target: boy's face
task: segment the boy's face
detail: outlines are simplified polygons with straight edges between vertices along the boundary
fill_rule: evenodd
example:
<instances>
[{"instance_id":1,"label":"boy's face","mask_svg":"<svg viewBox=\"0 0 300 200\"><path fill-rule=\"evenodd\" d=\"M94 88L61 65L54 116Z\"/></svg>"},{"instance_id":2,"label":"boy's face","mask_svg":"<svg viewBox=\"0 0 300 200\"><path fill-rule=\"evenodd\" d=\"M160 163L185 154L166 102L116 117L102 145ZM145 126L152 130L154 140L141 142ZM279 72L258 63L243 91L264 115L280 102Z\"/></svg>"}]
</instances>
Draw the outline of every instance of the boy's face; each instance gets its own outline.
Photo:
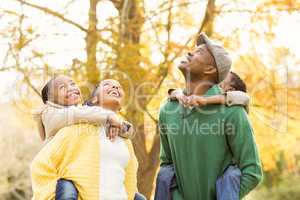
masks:
<instances>
[{"instance_id":1,"label":"boy's face","mask_svg":"<svg viewBox=\"0 0 300 200\"><path fill-rule=\"evenodd\" d=\"M232 74L230 72L225 79L220 83L220 87L222 88L224 92L233 91L237 90L232 86L232 81L231 83L232 78Z\"/></svg>"},{"instance_id":2,"label":"boy's face","mask_svg":"<svg viewBox=\"0 0 300 200\"><path fill-rule=\"evenodd\" d=\"M54 79L50 89L50 96L52 97L52 101L57 104L67 106L76 105L80 103L81 101L81 93L79 88L74 81L70 78L66 76L60 76Z\"/></svg>"}]
</instances>

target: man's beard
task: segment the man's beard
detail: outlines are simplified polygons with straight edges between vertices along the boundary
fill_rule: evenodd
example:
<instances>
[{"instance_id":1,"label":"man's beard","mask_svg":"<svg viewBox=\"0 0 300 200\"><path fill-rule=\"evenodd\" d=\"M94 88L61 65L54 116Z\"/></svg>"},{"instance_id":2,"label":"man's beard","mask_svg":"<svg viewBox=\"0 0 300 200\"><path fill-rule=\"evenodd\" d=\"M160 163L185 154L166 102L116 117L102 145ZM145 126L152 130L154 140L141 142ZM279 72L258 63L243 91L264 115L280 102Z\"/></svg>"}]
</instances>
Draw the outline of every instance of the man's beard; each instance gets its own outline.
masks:
<instances>
[{"instance_id":1,"label":"man's beard","mask_svg":"<svg viewBox=\"0 0 300 200\"><path fill-rule=\"evenodd\" d=\"M203 76L200 74L192 73L191 70L186 69L182 69L181 72L183 75L185 79L185 82L196 82L201 81L203 80Z\"/></svg>"}]
</instances>

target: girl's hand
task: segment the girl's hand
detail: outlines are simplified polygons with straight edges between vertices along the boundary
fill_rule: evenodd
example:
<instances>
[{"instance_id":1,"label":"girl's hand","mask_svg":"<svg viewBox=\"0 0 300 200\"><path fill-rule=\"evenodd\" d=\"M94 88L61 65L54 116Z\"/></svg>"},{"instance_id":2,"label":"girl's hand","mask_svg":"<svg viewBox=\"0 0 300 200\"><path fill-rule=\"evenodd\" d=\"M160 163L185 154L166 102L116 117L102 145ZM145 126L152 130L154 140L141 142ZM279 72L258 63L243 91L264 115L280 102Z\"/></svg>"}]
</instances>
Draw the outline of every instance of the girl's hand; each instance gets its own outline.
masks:
<instances>
[{"instance_id":1,"label":"girl's hand","mask_svg":"<svg viewBox=\"0 0 300 200\"><path fill-rule=\"evenodd\" d=\"M109 139L110 140L113 142L120 133L121 131L121 129L116 127L110 126L109 126L106 132L106 135Z\"/></svg>"},{"instance_id":2,"label":"girl's hand","mask_svg":"<svg viewBox=\"0 0 300 200\"><path fill-rule=\"evenodd\" d=\"M116 114L112 114L108 116L107 120L107 124L114 127L121 129L123 124L123 121L121 120L120 119Z\"/></svg>"},{"instance_id":3,"label":"girl's hand","mask_svg":"<svg viewBox=\"0 0 300 200\"><path fill-rule=\"evenodd\" d=\"M114 141L115 139L120 133L123 126L123 123L116 114L112 114L108 116L106 126L107 126L106 135L111 141Z\"/></svg>"}]
</instances>

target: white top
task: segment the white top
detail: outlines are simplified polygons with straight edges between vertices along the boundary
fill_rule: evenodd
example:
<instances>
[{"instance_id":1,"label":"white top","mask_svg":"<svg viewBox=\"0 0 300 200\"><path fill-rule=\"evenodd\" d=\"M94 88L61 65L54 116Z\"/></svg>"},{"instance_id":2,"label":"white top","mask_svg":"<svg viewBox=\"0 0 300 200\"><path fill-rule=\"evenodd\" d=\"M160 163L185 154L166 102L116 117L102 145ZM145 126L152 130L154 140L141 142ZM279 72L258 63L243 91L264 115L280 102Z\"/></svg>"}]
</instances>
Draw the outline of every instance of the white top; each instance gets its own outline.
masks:
<instances>
[{"instance_id":1,"label":"white top","mask_svg":"<svg viewBox=\"0 0 300 200\"><path fill-rule=\"evenodd\" d=\"M128 199L126 190L125 185L125 170L130 158L130 154L126 143L123 138L118 137L112 142L106 137L104 127L100 131L100 163L100 200L126 200Z\"/></svg>"}]
</instances>

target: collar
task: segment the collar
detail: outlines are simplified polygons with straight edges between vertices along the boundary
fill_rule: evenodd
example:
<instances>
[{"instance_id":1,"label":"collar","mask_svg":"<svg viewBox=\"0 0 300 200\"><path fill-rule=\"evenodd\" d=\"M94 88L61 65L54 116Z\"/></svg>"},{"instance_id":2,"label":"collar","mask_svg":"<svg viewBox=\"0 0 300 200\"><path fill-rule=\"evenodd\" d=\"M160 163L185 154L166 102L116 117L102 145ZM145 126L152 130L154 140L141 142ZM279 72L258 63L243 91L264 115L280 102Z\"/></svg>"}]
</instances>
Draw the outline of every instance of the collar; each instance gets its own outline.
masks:
<instances>
[{"instance_id":1,"label":"collar","mask_svg":"<svg viewBox=\"0 0 300 200\"><path fill-rule=\"evenodd\" d=\"M211 96L215 95L222 94L222 90L220 86L218 85L214 85L208 89L205 94L202 95L205 96ZM187 108L189 109L189 110L186 116L190 116L189 115L197 110L196 107L192 106ZM206 109L202 107L201 109Z\"/></svg>"},{"instance_id":2,"label":"collar","mask_svg":"<svg viewBox=\"0 0 300 200\"><path fill-rule=\"evenodd\" d=\"M217 85L214 85L206 91L206 93L202 96L211 96L216 95L224 93L223 92L219 85L215 84Z\"/></svg>"},{"instance_id":3,"label":"collar","mask_svg":"<svg viewBox=\"0 0 300 200\"><path fill-rule=\"evenodd\" d=\"M212 86L202 95L205 96L211 96L219 94L222 94L223 92L219 85L216 84ZM187 90L185 89L187 88L183 89L183 92L186 96L187 94Z\"/></svg>"}]
</instances>

